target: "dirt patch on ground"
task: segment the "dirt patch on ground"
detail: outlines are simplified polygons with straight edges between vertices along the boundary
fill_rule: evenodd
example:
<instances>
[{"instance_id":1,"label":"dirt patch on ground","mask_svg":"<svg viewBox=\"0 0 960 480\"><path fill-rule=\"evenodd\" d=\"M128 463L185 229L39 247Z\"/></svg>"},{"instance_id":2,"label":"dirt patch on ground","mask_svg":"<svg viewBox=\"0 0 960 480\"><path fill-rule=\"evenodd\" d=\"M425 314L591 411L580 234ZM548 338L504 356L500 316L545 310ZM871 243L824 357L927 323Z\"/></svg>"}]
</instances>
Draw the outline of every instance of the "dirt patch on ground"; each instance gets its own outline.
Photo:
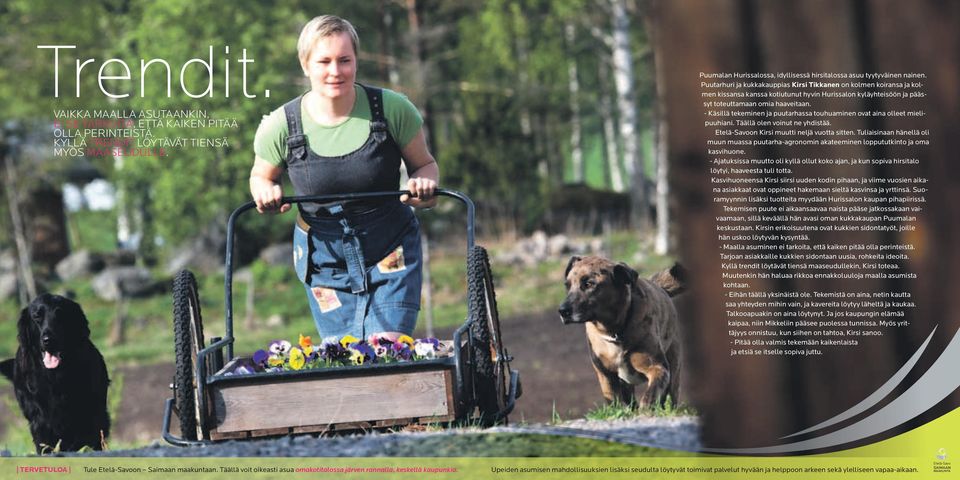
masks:
<instances>
[{"instance_id":1,"label":"dirt patch on ground","mask_svg":"<svg viewBox=\"0 0 960 480\"><path fill-rule=\"evenodd\" d=\"M590 363L587 346L582 326L563 326L555 312L544 312L539 314L502 319L502 328L505 345L514 359L512 367L520 371L524 392L510 418L513 423L522 422L534 423L550 421L555 412L564 420L580 417L602 400L596 378ZM112 420L112 440L124 445L143 445L160 438L164 401L172 395L169 388L173 375L173 364L118 367L114 372L115 385L122 375L123 396L118 412ZM15 419L4 403L0 401L0 436L8 425L21 419ZM0 396L12 399L14 394L8 384L0 387ZM451 330L438 332L438 337L453 338Z\"/></svg>"},{"instance_id":2,"label":"dirt patch on ground","mask_svg":"<svg viewBox=\"0 0 960 480\"><path fill-rule=\"evenodd\" d=\"M117 374L123 375L123 397L116 416L113 420L113 439L124 444L145 444L161 437L163 413L165 400L173 395L169 387L172 381L174 373L174 364L155 364L157 365L122 367L117 370ZM172 421L176 426L176 417Z\"/></svg>"}]
</instances>

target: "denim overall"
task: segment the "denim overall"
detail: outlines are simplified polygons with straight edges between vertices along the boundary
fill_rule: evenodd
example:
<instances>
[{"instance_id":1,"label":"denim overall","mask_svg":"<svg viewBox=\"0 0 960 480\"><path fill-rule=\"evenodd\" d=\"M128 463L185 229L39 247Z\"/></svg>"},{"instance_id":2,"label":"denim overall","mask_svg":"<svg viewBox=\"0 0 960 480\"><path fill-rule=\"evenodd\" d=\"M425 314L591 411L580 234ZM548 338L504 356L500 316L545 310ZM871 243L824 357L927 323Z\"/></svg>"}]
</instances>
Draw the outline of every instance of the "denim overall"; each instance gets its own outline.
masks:
<instances>
[{"instance_id":1,"label":"denim overall","mask_svg":"<svg viewBox=\"0 0 960 480\"><path fill-rule=\"evenodd\" d=\"M392 331L412 334L419 310L422 278L419 223L411 208L394 197L387 200L359 201L323 205L302 203L293 236L295 270L304 287L317 329L321 337L352 335L362 339L375 332ZM399 184L400 148L388 133L383 111L382 90L363 86L369 100L372 116L369 139L358 150L339 157L319 156L310 149L302 130L301 96L284 105L289 130L287 169L297 195L313 195L396 190Z\"/></svg>"}]
</instances>

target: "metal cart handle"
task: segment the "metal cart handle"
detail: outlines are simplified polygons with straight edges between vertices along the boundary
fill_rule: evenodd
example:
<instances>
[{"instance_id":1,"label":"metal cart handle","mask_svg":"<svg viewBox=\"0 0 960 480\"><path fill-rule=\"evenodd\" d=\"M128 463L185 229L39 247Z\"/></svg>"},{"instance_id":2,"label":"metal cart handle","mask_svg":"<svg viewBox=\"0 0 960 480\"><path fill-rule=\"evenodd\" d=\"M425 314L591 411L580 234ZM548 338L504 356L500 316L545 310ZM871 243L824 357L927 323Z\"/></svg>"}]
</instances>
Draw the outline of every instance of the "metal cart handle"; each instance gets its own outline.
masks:
<instances>
[{"instance_id":1,"label":"metal cart handle","mask_svg":"<svg viewBox=\"0 0 960 480\"><path fill-rule=\"evenodd\" d=\"M241 214L256 207L255 202L250 201L235 209L230 216L227 225L227 230L225 260L225 317L226 325L225 336L221 342L226 341L227 360L233 359L233 300L232 296L233 268L233 256L236 220ZM383 197L391 197L411 194L407 189L399 191L354 193L334 195L296 196L280 198L281 204L322 203ZM447 196L460 200L467 207L467 253L471 250L474 244L475 205L471 199L461 192L439 188L435 190L435 196Z\"/></svg>"}]
</instances>

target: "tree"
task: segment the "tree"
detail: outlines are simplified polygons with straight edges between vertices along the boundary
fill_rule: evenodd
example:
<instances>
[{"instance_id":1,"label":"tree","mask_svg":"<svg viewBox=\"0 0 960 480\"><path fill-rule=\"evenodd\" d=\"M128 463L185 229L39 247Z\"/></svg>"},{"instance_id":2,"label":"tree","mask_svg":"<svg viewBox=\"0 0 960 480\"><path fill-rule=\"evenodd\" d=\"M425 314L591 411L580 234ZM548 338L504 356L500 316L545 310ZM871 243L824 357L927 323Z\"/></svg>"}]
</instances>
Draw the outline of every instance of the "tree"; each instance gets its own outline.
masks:
<instances>
[{"instance_id":1,"label":"tree","mask_svg":"<svg viewBox=\"0 0 960 480\"><path fill-rule=\"evenodd\" d=\"M30 245L25 232L21 213L21 209L16 181L15 166L13 160L13 156L8 146L3 153L4 167L4 188L8 202L8 209L10 216L10 223L13 227L14 238L17 255L17 272L18 282L22 287L20 291L20 304L25 307L29 303L29 299L34 298L37 294L37 288L31 265ZM4 143L10 144L9 138L4 138Z\"/></svg>"},{"instance_id":2,"label":"tree","mask_svg":"<svg viewBox=\"0 0 960 480\"><path fill-rule=\"evenodd\" d=\"M609 91L609 64L603 64L598 70L599 82L598 86L599 94L599 111L602 121L602 129L605 148L606 171L609 176L611 188L616 192L622 192L625 188L625 183L622 176L622 170L618 145L618 138L616 132L616 123ZM608 60L608 56L602 56L604 62Z\"/></svg>"},{"instance_id":3,"label":"tree","mask_svg":"<svg viewBox=\"0 0 960 480\"><path fill-rule=\"evenodd\" d=\"M669 166L667 148L668 127L664 114L666 108L665 99L666 84L664 80L662 51L657 49L657 45L660 40L659 23L659 13L656 9L656 4L652 4L645 15L648 34L653 52L654 63L656 99L652 124L655 130L654 145L656 172L656 194L655 198L656 212L656 219L655 252L662 255L666 254L670 249L670 191L668 179Z\"/></svg>"},{"instance_id":4,"label":"tree","mask_svg":"<svg viewBox=\"0 0 960 480\"><path fill-rule=\"evenodd\" d=\"M616 103L619 114L620 137L623 143L623 157L631 184L631 215L640 226L648 222L649 201L644 178L643 157L639 144L639 127L635 95L633 57L630 39L630 21L627 12L625 0L611 0L612 42L612 58L617 97Z\"/></svg>"},{"instance_id":5,"label":"tree","mask_svg":"<svg viewBox=\"0 0 960 480\"><path fill-rule=\"evenodd\" d=\"M586 175L583 156L582 137L582 124L580 112L580 85L578 77L577 59L573 47L576 43L576 26L568 20L564 25L565 38L568 46L568 75L571 135L570 133L571 159L574 183L584 183Z\"/></svg>"}]
</instances>

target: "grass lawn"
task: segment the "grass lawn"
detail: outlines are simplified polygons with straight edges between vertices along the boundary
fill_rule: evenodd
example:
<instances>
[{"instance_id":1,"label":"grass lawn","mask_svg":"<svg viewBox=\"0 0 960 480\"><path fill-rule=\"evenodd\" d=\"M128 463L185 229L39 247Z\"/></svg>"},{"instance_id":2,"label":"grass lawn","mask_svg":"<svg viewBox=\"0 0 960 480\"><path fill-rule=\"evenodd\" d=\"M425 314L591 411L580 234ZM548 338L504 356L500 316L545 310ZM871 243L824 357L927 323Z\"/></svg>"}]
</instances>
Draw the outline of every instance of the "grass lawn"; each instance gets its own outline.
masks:
<instances>
[{"instance_id":1,"label":"grass lawn","mask_svg":"<svg viewBox=\"0 0 960 480\"><path fill-rule=\"evenodd\" d=\"M659 405L643 408L639 408L630 405L626 405L616 402L609 404L604 403L598 406L584 415L585 418L591 420L627 420L646 416L661 417L688 416L696 416L698 412L693 408L684 404L675 405L669 395L663 405Z\"/></svg>"}]
</instances>

